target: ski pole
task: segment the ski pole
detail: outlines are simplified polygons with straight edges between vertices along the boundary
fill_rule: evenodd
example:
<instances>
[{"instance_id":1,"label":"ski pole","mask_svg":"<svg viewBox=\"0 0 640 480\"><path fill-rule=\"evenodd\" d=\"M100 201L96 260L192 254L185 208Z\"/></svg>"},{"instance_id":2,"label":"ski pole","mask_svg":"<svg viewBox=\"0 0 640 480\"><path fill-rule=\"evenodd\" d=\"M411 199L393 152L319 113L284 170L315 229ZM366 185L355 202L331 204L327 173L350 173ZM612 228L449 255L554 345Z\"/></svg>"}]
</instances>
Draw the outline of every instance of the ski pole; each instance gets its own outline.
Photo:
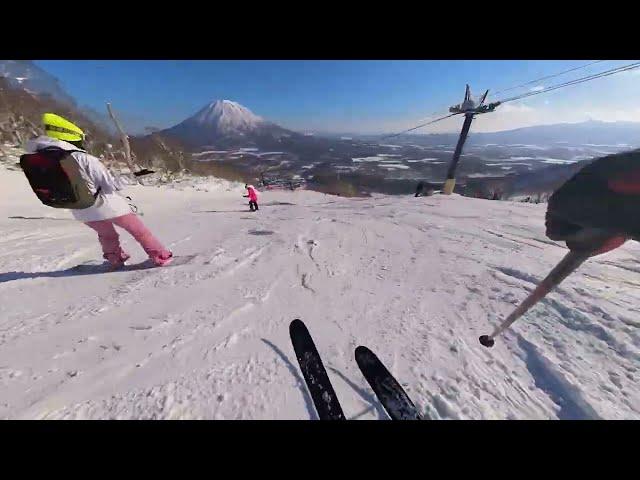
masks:
<instances>
[{"instance_id":1,"label":"ski pole","mask_svg":"<svg viewBox=\"0 0 640 480\"><path fill-rule=\"evenodd\" d=\"M493 347L495 338L510 326L520 317L558 285L570 274L575 270L586 260L591 256L591 252L577 251L569 251L565 256L548 275L522 303L489 335L483 335L479 337L480 343L486 347Z\"/></svg>"}]
</instances>

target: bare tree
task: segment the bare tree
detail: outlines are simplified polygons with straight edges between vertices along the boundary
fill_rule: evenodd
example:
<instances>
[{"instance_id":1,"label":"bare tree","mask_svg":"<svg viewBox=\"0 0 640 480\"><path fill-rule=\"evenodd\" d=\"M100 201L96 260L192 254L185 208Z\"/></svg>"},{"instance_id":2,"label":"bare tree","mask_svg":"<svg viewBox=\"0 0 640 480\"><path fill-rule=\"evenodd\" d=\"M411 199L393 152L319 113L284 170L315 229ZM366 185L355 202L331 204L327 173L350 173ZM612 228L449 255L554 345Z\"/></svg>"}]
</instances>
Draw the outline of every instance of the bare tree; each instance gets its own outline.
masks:
<instances>
[{"instance_id":1,"label":"bare tree","mask_svg":"<svg viewBox=\"0 0 640 480\"><path fill-rule=\"evenodd\" d=\"M115 172L119 175L121 172L117 169L118 163L114 154L113 147L111 144L106 144L105 147L104 161L108 169Z\"/></svg>"},{"instance_id":2,"label":"bare tree","mask_svg":"<svg viewBox=\"0 0 640 480\"><path fill-rule=\"evenodd\" d=\"M127 135L121 125L116 118L112 110L110 103L107 103L107 110L117 129L120 134L121 139L124 149L125 160L132 174L136 172L136 169L133 162L131 152L130 146ZM139 178L135 177L137 183L142 184Z\"/></svg>"}]
</instances>

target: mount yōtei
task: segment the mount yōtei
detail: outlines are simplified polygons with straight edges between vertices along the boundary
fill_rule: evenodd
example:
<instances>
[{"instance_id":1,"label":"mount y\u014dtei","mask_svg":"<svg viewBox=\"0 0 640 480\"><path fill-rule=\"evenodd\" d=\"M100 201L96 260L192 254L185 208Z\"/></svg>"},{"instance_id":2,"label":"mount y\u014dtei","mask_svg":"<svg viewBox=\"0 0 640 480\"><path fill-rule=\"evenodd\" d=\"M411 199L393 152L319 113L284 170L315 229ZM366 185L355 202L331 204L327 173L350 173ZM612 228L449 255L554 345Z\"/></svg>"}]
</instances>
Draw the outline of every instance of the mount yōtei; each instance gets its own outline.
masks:
<instances>
[{"instance_id":1,"label":"mount y\u014dtei","mask_svg":"<svg viewBox=\"0 0 640 480\"><path fill-rule=\"evenodd\" d=\"M258 116L245 107L236 102L228 100L218 100L209 104L192 116L177 125L159 132L165 135L174 137L190 147L195 148L207 146L223 147L254 144L261 145L277 143L281 138L294 136L298 135Z\"/></svg>"}]
</instances>

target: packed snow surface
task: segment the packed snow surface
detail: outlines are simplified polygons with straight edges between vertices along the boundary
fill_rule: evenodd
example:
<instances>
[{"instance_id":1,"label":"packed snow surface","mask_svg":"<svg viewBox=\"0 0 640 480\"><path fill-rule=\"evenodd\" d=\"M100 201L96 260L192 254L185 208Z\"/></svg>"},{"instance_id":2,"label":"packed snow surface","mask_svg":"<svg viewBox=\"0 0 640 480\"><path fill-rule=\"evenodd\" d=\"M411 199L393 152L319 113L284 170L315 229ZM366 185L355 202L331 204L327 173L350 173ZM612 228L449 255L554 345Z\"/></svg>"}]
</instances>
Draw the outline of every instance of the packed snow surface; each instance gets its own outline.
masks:
<instances>
[{"instance_id":1,"label":"packed snow surface","mask_svg":"<svg viewBox=\"0 0 640 480\"><path fill-rule=\"evenodd\" d=\"M354 350L359 344L371 348L397 378L422 413L433 419L640 419L640 247L632 241L616 251L591 259L487 349L479 345L477 336L490 332L534 287L568 251L544 236L544 205L479 200L453 196L376 196L364 199L348 199L306 191L260 193L260 212L250 213L239 188L131 187L127 191L144 213L143 222L179 256L196 255L186 264L154 269L91 274L91 270L69 270L78 264L101 264L101 252L94 231L72 219L68 211L48 208L39 203L21 172L0 168L0 418L198 419L312 419L317 417L298 367L288 335L289 322L300 317L312 333L345 412L349 419L382 419L387 417L354 363ZM123 231L121 237L135 264L146 260L142 249Z\"/></svg>"}]
</instances>

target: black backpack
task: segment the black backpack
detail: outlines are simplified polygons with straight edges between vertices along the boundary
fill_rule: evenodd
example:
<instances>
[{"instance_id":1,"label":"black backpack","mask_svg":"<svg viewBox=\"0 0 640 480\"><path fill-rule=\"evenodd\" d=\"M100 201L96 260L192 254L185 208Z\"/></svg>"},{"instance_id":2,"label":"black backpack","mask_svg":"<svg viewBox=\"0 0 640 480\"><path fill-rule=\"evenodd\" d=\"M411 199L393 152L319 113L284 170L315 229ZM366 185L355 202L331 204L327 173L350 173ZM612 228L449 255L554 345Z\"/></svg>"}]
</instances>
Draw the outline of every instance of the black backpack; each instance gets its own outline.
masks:
<instances>
[{"instance_id":1,"label":"black backpack","mask_svg":"<svg viewBox=\"0 0 640 480\"><path fill-rule=\"evenodd\" d=\"M81 175L79 165L71 155L72 151L68 151L54 147L41 150L34 153L22 155L20 159L20 165L36 195L42 203L53 208L82 209L93 206L100 191L93 193Z\"/></svg>"}]
</instances>

